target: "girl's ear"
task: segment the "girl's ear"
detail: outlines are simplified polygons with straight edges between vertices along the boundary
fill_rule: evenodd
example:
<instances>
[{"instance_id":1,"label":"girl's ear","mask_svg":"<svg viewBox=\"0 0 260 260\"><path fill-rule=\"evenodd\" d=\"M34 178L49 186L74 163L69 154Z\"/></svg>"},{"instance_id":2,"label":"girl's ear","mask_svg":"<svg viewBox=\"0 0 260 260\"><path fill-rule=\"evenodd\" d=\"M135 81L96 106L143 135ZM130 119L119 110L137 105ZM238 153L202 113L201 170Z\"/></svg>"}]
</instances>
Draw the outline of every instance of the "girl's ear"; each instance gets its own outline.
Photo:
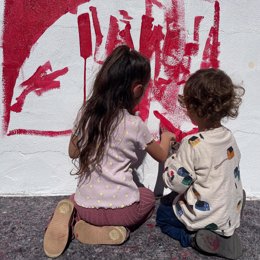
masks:
<instances>
[{"instance_id":1,"label":"girl's ear","mask_svg":"<svg viewBox=\"0 0 260 260\"><path fill-rule=\"evenodd\" d=\"M137 99L141 98L144 92L144 86L141 84L136 84L138 85L134 85L133 88L133 94L135 99Z\"/></svg>"}]
</instances>

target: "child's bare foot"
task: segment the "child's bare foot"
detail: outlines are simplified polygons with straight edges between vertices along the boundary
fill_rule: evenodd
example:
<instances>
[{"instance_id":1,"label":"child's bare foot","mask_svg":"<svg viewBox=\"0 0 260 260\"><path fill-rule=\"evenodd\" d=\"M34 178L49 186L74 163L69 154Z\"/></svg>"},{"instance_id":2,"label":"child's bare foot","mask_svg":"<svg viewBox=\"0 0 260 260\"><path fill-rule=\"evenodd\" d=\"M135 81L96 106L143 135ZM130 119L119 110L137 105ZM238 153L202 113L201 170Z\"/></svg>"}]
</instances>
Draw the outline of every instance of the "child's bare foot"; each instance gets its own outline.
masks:
<instances>
[{"instance_id":1,"label":"child's bare foot","mask_svg":"<svg viewBox=\"0 0 260 260\"><path fill-rule=\"evenodd\" d=\"M74 228L74 234L76 239L85 244L102 244L113 245L117 245L121 244L127 239L128 233L125 227L121 226L95 226L81 220L76 223L76 224Z\"/></svg>"},{"instance_id":2,"label":"child's bare foot","mask_svg":"<svg viewBox=\"0 0 260 260\"><path fill-rule=\"evenodd\" d=\"M62 254L68 242L69 236L70 223L72 215L74 208L74 204L69 200L65 199L60 201L57 205L51 220L48 226L44 236L44 240L43 245L45 254L49 257L53 258L58 256Z\"/></svg>"}]
</instances>

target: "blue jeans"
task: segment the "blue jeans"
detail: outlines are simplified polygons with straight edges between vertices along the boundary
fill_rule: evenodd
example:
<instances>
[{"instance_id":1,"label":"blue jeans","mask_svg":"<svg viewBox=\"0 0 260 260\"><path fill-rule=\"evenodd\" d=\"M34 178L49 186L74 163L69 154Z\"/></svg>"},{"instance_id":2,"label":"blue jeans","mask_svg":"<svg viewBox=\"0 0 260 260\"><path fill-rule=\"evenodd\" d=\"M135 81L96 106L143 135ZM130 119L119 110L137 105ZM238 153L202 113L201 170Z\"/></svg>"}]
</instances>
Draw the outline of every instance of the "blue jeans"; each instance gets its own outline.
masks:
<instances>
[{"instance_id":1,"label":"blue jeans","mask_svg":"<svg viewBox=\"0 0 260 260\"><path fill-rule=\"evenodd\" d=\"M168 205L160 204L158 209L157 211L156 222L157 226L159 226L162 232L166 234L174 239L179 241L182 246L183 247L187 247L191 246L191 234L194 234L194 232L188 231L183 223L179 221L177 217L175 215L173 210L172 205Z\"/></svg>"}]
</instances>

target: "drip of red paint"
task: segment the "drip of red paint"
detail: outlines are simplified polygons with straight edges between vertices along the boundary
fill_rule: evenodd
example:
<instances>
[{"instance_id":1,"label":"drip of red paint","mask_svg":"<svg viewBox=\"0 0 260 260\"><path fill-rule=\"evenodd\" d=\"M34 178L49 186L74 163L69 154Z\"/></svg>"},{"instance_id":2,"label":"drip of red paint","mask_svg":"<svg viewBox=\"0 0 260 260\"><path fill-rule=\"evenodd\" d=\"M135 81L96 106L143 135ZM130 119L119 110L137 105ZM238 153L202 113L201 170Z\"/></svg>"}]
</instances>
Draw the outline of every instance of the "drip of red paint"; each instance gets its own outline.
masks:
<instances>
[{"instance_id":1,"label":"drip of red paint","mask_svg":"<svg viewBox=\"0 0 260 260\"><path fill-rule=\"evenodd\" d=\"M180 129L176 127L167 119L160 113L157 111L153 111L154 115L160 120L160 127L169 131L170 132L174 133L176 137L176 142L181 142L181 141L185 136L196 133L198 132L198 128L194 128L191 130L187 132L184 132L180 130Z\"/></svg>"},{"instance_id":2,"label":"drip of red paint","mask_svg":"<svg viewBox=\"0 0 260 260\"><path fill-rule=\"evenodd\" d=\"M83 102L86 102L86 59L92 55L92 50L91 31L89 14L85 13L78 16L78 29L79 33L80 51L80 55L84 60L84 81L83 98Z\"/></svg>"}]
</instances>

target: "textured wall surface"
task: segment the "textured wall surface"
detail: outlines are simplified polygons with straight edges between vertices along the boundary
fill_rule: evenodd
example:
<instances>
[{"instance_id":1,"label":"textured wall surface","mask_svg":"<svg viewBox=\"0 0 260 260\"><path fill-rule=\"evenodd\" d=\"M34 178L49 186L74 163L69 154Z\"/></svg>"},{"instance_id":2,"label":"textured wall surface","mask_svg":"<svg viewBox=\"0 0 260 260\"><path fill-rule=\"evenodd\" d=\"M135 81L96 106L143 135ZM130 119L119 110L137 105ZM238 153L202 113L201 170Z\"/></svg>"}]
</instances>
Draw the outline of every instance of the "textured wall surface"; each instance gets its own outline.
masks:
<instances>
[{"instance_id":1,"label":"textured wall surface","mask_svg":"<svg viewBox=\"0 0 260 260\"><path fill-rule=\"evenodd\" d=\"M241 167L241 177L248 196L254 198L260 198L260 183L258 179L260 164L260 110L259 97L260 75L259 71L260 53L259 47L260 39L260 6L258 0L243 1L185 0L127 0L123 1L113 0L106 1L96 0L53 0L17 1L5 0L0 2L1 63L0 68L1 81L0 104L1 127L0 146L0 195L61 195L73 193L76 185L76 179L69 174L74 167L67 153L70 131L77 112L83 101L90 92L94 77L104 59L116 45L124 43L146 55L152 62L152 78L147 92L139 107L139 114L147 123L155 138L158 138L159 122L153 112L158 111L176 126L188 131L193 127L178 104L176 98L189 74L200 68L214 67L223 69L229 74L235 83L244 85L246 92L238 119L224 122L234 133L242 154ZM148 156L137 170L141 181L153 190L158 185L157 176L161 166Z\"/></svg>"}]
</instances>

